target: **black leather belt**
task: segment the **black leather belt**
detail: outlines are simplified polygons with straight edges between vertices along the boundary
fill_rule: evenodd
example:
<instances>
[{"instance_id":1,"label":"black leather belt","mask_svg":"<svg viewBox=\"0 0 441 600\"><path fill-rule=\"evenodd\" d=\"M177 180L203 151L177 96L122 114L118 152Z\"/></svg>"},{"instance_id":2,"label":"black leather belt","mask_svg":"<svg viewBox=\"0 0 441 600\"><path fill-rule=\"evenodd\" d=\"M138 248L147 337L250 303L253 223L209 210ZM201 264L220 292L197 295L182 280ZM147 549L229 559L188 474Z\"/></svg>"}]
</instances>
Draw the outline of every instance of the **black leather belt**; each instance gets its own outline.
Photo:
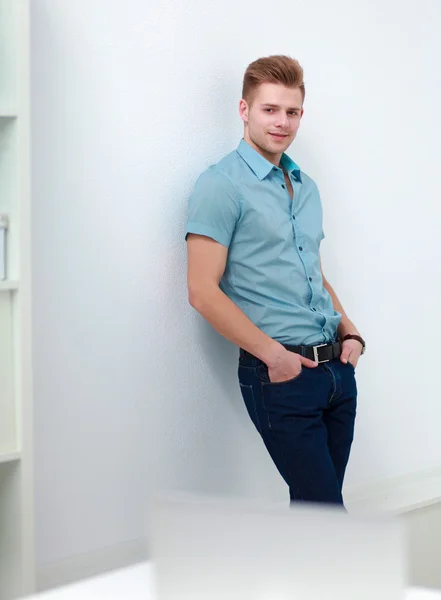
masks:
<instances>
[{"instance_id":1,"label":"black leather belt","mask_svg":"<svg viewBox=\"0 0 441 600\"><path fill-rule=\"evenodd\" d=\"M327 362L341 356L341 345L340 340L336 342L314 346L301 346L283 345L287 350L301 355L309 359L319 363ZM247 356L253 358L257 358L248 352L242 349L240 349L241 356Z\"/></svg>"}]
</instances>

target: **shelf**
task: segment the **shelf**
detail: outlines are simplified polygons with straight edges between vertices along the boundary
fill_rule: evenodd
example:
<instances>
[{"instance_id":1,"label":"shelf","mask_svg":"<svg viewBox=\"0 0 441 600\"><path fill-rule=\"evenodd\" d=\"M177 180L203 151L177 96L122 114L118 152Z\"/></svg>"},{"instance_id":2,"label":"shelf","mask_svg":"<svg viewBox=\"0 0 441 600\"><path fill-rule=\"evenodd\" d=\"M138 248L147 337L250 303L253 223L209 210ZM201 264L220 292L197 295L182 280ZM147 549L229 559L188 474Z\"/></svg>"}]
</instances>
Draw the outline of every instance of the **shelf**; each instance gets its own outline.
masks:
<instances>
[{"instance_id":1,"label":"shelf","mask_svg":"<svg viewBox=\"0 0 441 600\"><path fill-rule=\"evenodd\" d=\"M6 238L6 272L1 268L0 291L0 600L11 600L26 597L35 592L33 456L32 381L31 296L28 292L31 280L30 209L30 143L29 62L30 56L29 33L30 29L29 8L30 0L0 0L0 213L9 215L10 221ZM4 259L2 246L2 264Z\"/></svg>"},{"instance_id":2,"label":"shelf","mask_svg":"<svg viewBox=\"0 0 441 600\"><path fill-rule=\"evenodd\" d=\"M5 454L0 453L0 464L4 463L8 463L18 461L21 459L21 453L19 452L13 452L11 453L3 453Z\"/></svg>"},{"instance_id":3,"label":"shelf","mask_svg":"<svg viewBox=\"0 0 441 600\"><path fill-rule=\"evenodd\" d=\"M0 292L5 291L13 291L18 290L19 286L19 281L7 280L5 281L0 281Z\"/></svg>"},{"instance_id":4,"label":"shelf","mask_svg":"<svg viewBox=\"0 0 441 600\"><path fill-rule=\"evenodd\" d=\"M0 119L14 119L18 117L17 111L11 107L1 107L0 105Z\"/></svg>"}]
</instances>

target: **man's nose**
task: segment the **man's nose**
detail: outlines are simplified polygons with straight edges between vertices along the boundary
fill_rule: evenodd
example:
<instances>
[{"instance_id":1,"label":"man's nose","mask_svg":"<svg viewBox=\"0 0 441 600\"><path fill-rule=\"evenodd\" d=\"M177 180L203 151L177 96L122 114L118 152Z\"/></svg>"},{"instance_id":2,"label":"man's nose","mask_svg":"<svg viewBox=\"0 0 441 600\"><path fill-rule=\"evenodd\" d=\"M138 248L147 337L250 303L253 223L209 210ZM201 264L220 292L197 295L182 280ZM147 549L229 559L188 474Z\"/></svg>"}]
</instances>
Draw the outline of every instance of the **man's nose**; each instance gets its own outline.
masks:
<instances>
[{"instance_id":1,"label":"man's nose","mask_svg":"<svg viewBox=\"0 0 441 600\"><path fill-rule=\"evenodd\" d=\"M282 127L286 127L288 123L288 119L286 114L282 113L278 113L276 116L276 123L275 121L276 126Z\"/></svg>"}]
</instances>

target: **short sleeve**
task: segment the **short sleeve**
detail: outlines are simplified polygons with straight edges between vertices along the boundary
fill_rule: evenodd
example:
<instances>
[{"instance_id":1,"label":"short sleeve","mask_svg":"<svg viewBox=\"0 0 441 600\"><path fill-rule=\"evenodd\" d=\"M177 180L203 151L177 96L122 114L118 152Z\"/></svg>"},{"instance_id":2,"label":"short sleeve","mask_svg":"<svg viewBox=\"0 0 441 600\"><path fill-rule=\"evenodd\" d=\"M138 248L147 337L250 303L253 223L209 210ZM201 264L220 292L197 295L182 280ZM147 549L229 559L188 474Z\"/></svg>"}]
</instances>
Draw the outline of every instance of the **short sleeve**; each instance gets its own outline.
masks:
<instances>
[{"instance_id":1,"label":"short sleeve","mask_svg":"<svg viewBox=\"0 0 441 600\"><path fill-rule=\"evenodd\" d=\"M189 233L203 235L209 237L228 248L240 215L240 205L234 185L229 178L219 172L209 169L200 175L190 196L188 204L188 215L185 239Z\"/></svg>"}]
</instances>

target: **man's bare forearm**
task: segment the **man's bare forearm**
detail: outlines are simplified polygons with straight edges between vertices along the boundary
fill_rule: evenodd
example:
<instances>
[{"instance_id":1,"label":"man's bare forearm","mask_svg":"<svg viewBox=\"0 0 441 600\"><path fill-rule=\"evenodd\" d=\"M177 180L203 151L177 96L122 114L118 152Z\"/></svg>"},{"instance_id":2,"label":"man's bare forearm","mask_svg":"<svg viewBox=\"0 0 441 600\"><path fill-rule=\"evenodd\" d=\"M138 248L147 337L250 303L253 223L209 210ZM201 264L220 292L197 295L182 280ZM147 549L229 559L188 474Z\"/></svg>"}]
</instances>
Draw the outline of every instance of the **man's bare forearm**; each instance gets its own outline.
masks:
<instances>
[{"instance_id":1,"label":"man's bare forearm","mask_svg":"<svg viewBox=\"0 0 441 600\"><path fill-rule=\"evenodd\" d=\"M239 308L236 304L225 295L219 287L213 284L206 287L190 298L190 303L212 326L218 333L234 344L246 350L263 361L270 367L277 362L279 354L283 348L280 344L261 331Z\"/></svg>"},{"instance_id":2,"label":"man's bare forearm","mask_svg":"<svg viewBox=\"0 0 441 600\"><path fill-rule=\"evenodd\" d=\"M360 335L357 329L354 324L350 320L346 314L334 290L327 280L324 278L323 284L325 288L331 296L333 304L334 309L342 315L342 317L338 329L338 333L341 340L345 335L350 334Z\"/></svg>"}]
</instances>

